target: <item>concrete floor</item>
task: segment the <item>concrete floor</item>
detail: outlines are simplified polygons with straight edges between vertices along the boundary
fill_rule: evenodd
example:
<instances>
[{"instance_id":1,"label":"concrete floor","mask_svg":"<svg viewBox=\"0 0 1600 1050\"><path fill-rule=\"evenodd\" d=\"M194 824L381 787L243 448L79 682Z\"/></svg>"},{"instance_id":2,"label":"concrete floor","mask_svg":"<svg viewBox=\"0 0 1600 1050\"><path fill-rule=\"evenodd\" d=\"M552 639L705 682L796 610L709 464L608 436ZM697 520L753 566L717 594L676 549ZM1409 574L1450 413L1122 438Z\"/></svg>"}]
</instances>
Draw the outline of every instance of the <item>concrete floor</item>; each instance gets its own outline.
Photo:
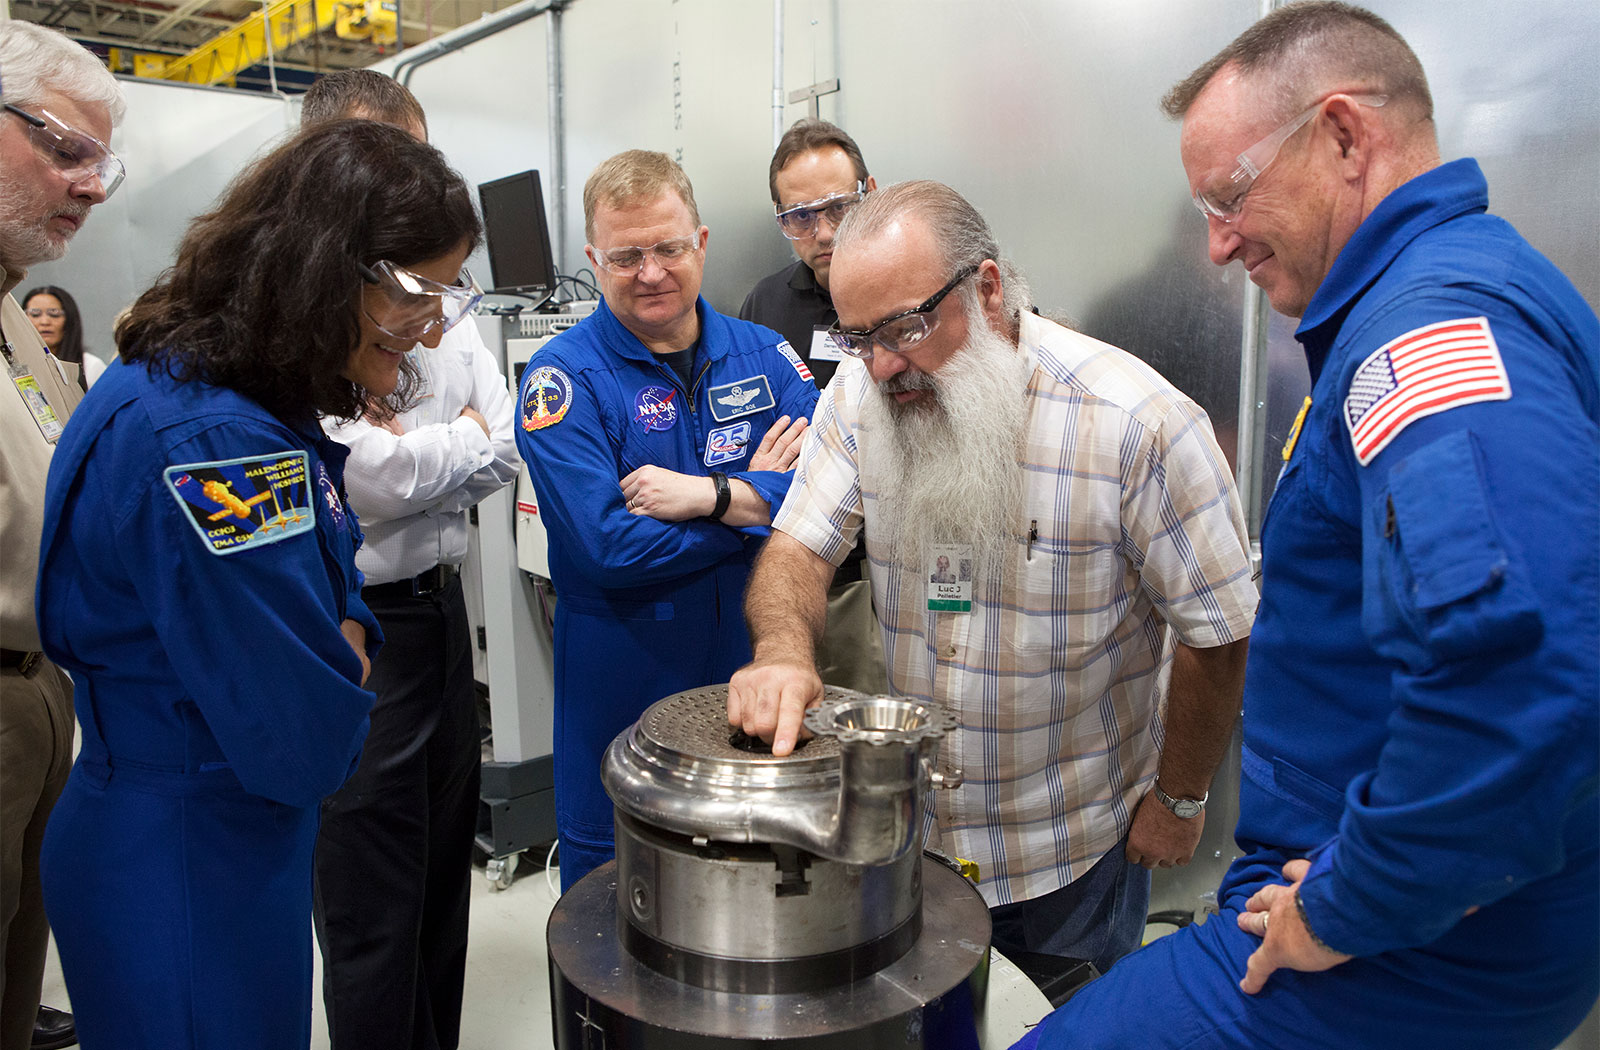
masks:
<instances>
[{"instance_id":1,"label":"concrete floor","mask_svg":"<svg viewBox=\"0 0 1600 1050\"><path fill-rule=\"evenodd\" d=\"M460 1045L465 1050L512 1048L519 1050L554 1050L545 942L545 924L558 896L559 879L554 871L548 881L536 862L522 865L511 887L496 892L480 867L473 874L467 971ZM1004 1050L1050 1009L1047 1001L1025 977L1003 958L995 955L991 968L986 1043L992 1050ZM41 999L46 1005L70 1009L53 944ZM311 1050L330 1050L320 995L321 966L316 959Z\"/></svg>"},{"instance_id":2,"label":"concrete floor","mask_svg":"<svg viewBox=\"0 0 1600 1050\"><path fill-rule=\"evenodd\" d=\"M461 1046L465 1050L514 1047L518 1050L553 1050L544 932L546 921L557 897L542 871L527 863L507 890L494 891L480 867L474 870L465 999ZM1011 964L997 955L991 972L990 1026L985 1038L988 1050L1004 1050L1048 1009L1047 1001ZM1600 1050L1600 1011L1599 1007L1558 1050ZM52 944L41 1001L48 1005L70 1008ZM319 994L313 995L312 1050L330 1050ZM1149 934L1167 933L1170 927L1152 926ZM320 989L320 962L315 976Z\"/></svg>"}]
</instances>

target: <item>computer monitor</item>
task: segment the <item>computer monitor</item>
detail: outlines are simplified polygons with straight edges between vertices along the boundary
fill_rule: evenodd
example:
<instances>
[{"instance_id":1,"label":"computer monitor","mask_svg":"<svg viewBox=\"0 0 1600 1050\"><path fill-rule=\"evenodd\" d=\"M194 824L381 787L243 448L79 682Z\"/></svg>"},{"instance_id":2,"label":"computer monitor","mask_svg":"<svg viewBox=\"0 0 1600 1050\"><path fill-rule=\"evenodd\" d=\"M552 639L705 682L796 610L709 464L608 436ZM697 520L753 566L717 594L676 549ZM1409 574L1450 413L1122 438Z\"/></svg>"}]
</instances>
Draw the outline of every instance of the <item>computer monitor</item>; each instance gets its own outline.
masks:
<instances>
[{"instance_id":1,"label":"computer monitor","mask_svg":"<svg viewBox=\"0 0 1600 1050\"><path fill-rule=\"evenodd\" d=\"M539 172L530 170L478 185L494 293L511 293L539 299L546 298L555 291L556 273L546 216Z\"/></svg>"}]
</instances>

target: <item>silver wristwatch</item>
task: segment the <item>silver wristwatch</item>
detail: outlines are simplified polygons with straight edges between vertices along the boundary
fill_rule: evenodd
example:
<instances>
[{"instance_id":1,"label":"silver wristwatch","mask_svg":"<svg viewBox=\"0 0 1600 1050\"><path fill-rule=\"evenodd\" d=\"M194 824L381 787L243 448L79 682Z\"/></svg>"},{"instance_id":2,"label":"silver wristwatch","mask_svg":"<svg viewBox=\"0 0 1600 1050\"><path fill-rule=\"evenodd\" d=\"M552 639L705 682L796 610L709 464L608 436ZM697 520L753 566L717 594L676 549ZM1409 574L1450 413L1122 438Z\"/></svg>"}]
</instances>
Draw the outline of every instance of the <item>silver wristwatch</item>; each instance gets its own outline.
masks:
<instances>
[{"instance_id":1,"label":"silver wristwatch","mask_svg":"<svg viewBox=\"0 0 1600 1050\"><path fill-rule=\"evenodd\" d=\"M1152 785L1152 790L1157 800L1179 818L1186 820L1192 819L1202 813L1209 796L1209 791L1198 800L1189 798L1175 798L1165 793L1160 787L1158 778Z\"/></svg>"}]
</instances>

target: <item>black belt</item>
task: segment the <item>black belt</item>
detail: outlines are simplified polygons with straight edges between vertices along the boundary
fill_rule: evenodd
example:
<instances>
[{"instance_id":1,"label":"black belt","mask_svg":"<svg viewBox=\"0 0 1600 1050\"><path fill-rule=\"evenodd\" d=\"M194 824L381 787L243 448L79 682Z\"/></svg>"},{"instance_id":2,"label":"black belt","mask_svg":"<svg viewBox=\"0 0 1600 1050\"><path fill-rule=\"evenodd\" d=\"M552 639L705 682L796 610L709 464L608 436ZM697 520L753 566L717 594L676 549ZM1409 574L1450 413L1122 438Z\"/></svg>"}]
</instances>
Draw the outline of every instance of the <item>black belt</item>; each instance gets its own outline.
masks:
<instances>
[{"instance_id":1,"label":"black belt","mask_svg":"<svg viewBox=\"0 0 1600 1050\"><path fill-rule=\"evenodd\" d=\"M410 579L365 586L362 591L363 597L388 598L414 598L427 597L443 591L458 574L459 570L456 566L440 564Z\"/></svg>"},{"instance_id":2,"label":"black belt","mask_svg":"<svg viewBox=\"0 0 1600 1050\"><path fill-rule=\"evenodd\" d=\"M18 651L0 647L0 668L9 669L16 669L25 677L29 676L43 659L42 651Z\"/></svg>"},{"instance_id":3,"label":"black belt","mask_svg":"<svg viewBox=\"0 0 1600 1050\"><path fill-rule=\"evenodd\" d=\"M835 572L832 582L833 586L840 586L869 578L867 568L864 545L864 537L861 537L843 562Z\"/></svg>"},{"instance_id":4,"label":"black belt","mask_svg":"<svg viewBox=\"0 0 1600 1050\"><path fill-rule=\"evenodd\" d=\"M860 581L867 578L865 563L864 559L852 558L843 564L836 570L831 583L832 588Z\"/></svg>"}]
</instances>

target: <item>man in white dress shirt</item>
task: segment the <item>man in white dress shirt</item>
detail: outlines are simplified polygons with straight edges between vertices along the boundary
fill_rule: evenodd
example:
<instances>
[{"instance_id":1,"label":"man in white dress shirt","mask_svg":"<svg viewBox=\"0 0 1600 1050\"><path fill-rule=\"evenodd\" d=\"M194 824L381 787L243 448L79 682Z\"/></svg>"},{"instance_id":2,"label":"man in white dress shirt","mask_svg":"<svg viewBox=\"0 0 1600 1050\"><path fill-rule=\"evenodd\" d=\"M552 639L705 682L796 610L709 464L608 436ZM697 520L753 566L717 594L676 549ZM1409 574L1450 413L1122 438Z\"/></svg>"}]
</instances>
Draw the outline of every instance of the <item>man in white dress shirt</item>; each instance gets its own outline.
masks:
<instances>
[{"instance_id":1,"label":"man in white dress shirt","mask_svg":"<svg viewBox=\"0 0 1600 1050\"><path fill-rule=\"evenodd\" d=\"M513 410L505 379L469 317L447 330L436 349L417 346L410 355L420 380L411 408L385 423L367 419L327 427L330 435L352 448L345 472L348 494L365 536L356 563L367 579L362 596L379 620L386 639L367 684L378 696L358 771L324 806L316 859L315 914L324 963L324 998L333 1050L448 1050L457 1046L467 945L472 846L477 816L480 756L470 632L457 568L467 552L468 509L516 477L518 460L512 432ZM366 70L348 70L322 78L305 97L301 124L351 117L385 121L426 140L426 120L411 93L388 77Z\"/></svg>"}]
</instances>

